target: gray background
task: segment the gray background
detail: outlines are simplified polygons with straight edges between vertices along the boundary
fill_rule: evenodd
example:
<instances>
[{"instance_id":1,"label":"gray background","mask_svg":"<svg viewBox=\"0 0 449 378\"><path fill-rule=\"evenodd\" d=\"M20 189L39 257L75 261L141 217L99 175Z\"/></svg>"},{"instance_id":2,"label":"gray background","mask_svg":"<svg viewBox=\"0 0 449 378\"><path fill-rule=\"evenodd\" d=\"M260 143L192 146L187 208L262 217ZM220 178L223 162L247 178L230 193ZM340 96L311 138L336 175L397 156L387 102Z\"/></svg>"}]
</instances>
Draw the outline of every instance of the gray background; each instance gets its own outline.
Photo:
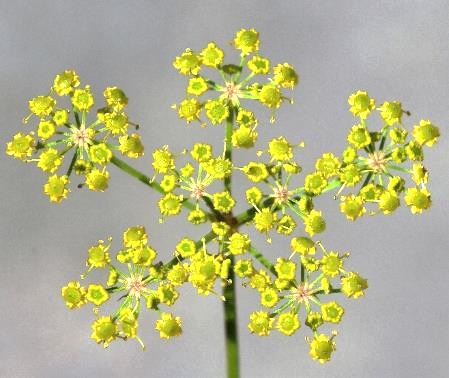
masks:
<instances>
[{"instance_id":1,"label":"gray background","mask_svg":"<svg viewBox=\"0 0 449 378\"><path fill-rule=\"evenodd\" d=\"M347 110L347 95L362 87L379 101L399 99L413 114L405 123L410 127L421 118L429 118L442 129L443 137L433 150L426 150L426 165L430 167L434 207L422 216L412 216L406 207L391 216L366 217L350 225L329 195L316 205L325 211L329 228L321 238L329 248L354 252L348 264L369 279L370 288L363 300L346 302L346 315L338 327L337 350L331 362L322 366L310 359L303 335L311 335L306 327L289 339L274 332L268 339L249 335L246 326L249 313L258 308L258 296L253 290L238 288L242 377L447 377L448 327L448 220L448 163L449 68L449 4L445 1L34 1L0 1L0 6L0 137L2 145L23 126L20 119L27 114L27 100L47 90L55 73L70 67L76 69L84 83L90 83L98 97L105 86L118 84L130 98L129 115L143 126L141 131L148 154L134 164L149 173L152 149L167 143L177 151L200 139L222 147L222 128L186 127L169 105L181 99L187 81L172 68L172 59L186 47L200 49L211 39L224 46L241 27L256 27L261 33L261 53L276 62L289 61L301 73L301 81L295 93L296 105L281 107L276 125L268 125L268 111L261 113L259 148L277 134L307 141L307 148L298 152L298 160L310 171L313 161L325 151L342 152L346 134L354 119ZM1 330L0 349L0 377L78 377L83 376L224 377L222 305L215 297L197 297L186 284L174 311L184 318L184 337L162 342L153 328L154 315L142 317L140 332L148 351L141 352L136 342L116 342L106 351L89 339L92 314L88 306L78 311L67 311L60 297L60 287L81 274L87 247L98 239L113 235L117 250L121 232L131 225L144 224L161 257L169 258L177 239L187 234L198 237L205 229L190 229L181 217L158 225L157 195L111 166L111 187L104 195L72 187L70 198L58 206L49 203L41 190L45 177L41 171L0 154L1 174L0 233L1 240L0 291ZM288 239L275 238L273 249L267 248L261 237L254 237L256 244L269 256L288 255ZM235 153L238 163L255 156L253 151ZM230 47L228 57L237 58Z\"/></svg>"}]
</instances>

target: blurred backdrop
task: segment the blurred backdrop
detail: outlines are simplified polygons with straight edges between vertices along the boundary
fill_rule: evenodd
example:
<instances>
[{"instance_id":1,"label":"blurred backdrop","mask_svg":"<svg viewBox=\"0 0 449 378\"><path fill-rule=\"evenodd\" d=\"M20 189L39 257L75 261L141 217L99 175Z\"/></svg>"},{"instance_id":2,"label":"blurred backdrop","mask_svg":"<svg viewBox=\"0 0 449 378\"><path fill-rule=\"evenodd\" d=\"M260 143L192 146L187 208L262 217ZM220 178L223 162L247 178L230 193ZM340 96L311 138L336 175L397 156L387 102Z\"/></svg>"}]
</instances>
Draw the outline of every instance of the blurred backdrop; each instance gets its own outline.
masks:
<instances>
[{"instance_id":1,"label":"blurred backdrop","mask_svg":"<svg viewBox=\"0 0 449 378\"><path fill-rule=\"evenodd\" d=\"M413 115L404 121L410 127L422 118L431 120L443 131L441 141L425 155L434 207L421 216L412 216L406 206L391 216L364 217L351 225L339 211L338 204L329 196L318 201L317 207L323 210L329 226L321 239L331 249L353 252L348 264L370 280L366 298L345 302L346 314L338 327L337 350L330 362L323 366L309 358L304 336L311 334L305 327L290 339L275 332L265 339L248 334L247 316L260 306L255 291L238 288L242 377L447 377L448 325L448 199L449 34L447 1L186 1L0 1L0 141L3 146L17 131L29 128L21 124L29 99L47 91L56 73L72 67L99 97L106 86L119 85L130 99L128 111L132 120L141 124L141 134L148 154L134 164L145 172L150 172L151 150L167 143L177 152L199 140L222 148L222 127L186 127L169 106L182 100L187 80L172 68L172 59L186 48L200 49L212 40L224 46L241 27L259 29L261 37L261 54L276 62L289 61L301 75L300 84L295 91L296 104L281 107L274 125L268 124L269 111L261 110L258 149L264 147L270 138L280 135L306 142L306 148L296 154L306 173L310 171L316 158L328 151L340 154L346 143L346 134L355 120L348 111L347 97L358 89L364 89L380 103L386 100L400 100ZM215 296L199 297L186 284L174 311L184 318L184 336L168 341L160 340L150 316L141 319L140 332L148 348L143 353L136 342L115 342L105 351L89 338L93 315L87 306L79 311L68 311L60 296L60 288L83 271L87 248L99 239L112 235L118 248L121 234L129 225L145 224L152 244L163 259L170 258L176 241L184 235L200 236L205 229L191 229L181 216L158 224L158 195L112 166L110 188L103 194L73 187L69 198L58 205L50 204L41 190L46 176L36 168L8 158L0 153L0 220L0 317L2 321L0 377L225 377L222 304ZM254 236L254 240L268 256L289 255L289 239L274 238L273 248L264 243L263 237ZM256 157L254 151L235 153L237 164ZM249 186L242 179L234 187ZM231 52L227 57L237 59L238 53Z\"/></svg>"}]
</instances>

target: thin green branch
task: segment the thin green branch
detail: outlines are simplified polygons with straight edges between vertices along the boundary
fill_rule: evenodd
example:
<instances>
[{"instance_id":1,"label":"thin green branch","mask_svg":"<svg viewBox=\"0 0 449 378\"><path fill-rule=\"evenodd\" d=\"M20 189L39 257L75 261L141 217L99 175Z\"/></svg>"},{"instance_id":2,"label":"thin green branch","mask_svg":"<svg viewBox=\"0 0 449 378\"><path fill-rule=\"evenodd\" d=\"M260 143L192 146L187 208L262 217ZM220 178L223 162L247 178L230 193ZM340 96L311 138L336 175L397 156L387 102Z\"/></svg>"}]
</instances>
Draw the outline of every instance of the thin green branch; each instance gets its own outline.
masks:
<instances>
[{"instance_id":1,"label":"thin green branch","mask_svg":"<svg viewBox=\"0 0 449 378\"><path fill-rule=\"evenodd\" d=\"M134 168L115 156L113 156L110 162L120 169L132 176L136 178L143 183L148 186L154 189L158 192L162 194L166 194L165 192L159 184L155 182L152 182L150 178L136 169ZM182 206L190 210L196 210L196 205L188 200L182 201ZM206 213L209 219L214 219L214 216L206 211Z\"/></svg>"},{"instance_id":2,"label":"thin green branch","mask_svg":"<svg viewBox=\"0 0 449 378\"><path fill-rule=\"evenodd\" d=\"M273 264L266 258L264 257L262 253L252 246L251 246L249 250L250 254L254 256L261 264L276 276L277 276L277 273L275 269Z\"/></svg>"},{"instance_id":3,"label":"thin green branch","mask_svg":"<svg viewBox=\"0 0 449 378\"><path fill-rule=\"evenodd\" d=\"M225 333L226 339L227 363L227 368L228 378L239 378L239 349L238 344L237 321L235 275L233 269L231 268L229 274L229 285L227 285L223 288L224 304ZM233 115L234 111L232 107L231 107L229 115L226 121L225 146L225 158L232 162L232 143L233 121ZM224 185L226 190L231 194L231 176L224 178ZM230 257L231 263L231 267L234 265L234 260L232 254Z\"/></svg>"}]
</instances>

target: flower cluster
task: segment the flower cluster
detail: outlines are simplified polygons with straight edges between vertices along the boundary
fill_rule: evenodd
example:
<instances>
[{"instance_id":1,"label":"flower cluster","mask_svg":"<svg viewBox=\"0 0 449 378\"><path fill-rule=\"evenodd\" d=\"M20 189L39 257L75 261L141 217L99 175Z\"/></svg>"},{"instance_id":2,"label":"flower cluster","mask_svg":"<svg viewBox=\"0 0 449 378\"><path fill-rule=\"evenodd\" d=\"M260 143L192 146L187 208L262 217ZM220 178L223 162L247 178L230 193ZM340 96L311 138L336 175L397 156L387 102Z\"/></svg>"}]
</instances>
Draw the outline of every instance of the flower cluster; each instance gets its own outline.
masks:
<instances>
[{"instance_id":1,"label":"flower cluster","mask_svg":"<svg viewBox=\"0 0 449 378\"><path fill-rule=\"evenodd\" d=\"M367 93L359 90L349 97L350 111L361 121L352 127L347 138L349 145L343 153L341 164L338 158L327 153L316 163L317 171L326 178L337 177L341 183L338 194L342 192L344 188L352 188L351 192L341 197L340 209L348 219L354 220L366 213L366 206L372 204L376 207L368 212L374 214L378 213L389 214L395 211L400 205L401 194L413 214L420 213L429 208L431 204L431 196L426 186L428 181L428 171L422 163L424 156L424 146L430 147L436 143L440 135L439 129L428 120L421 120L410 133L404 126L402 120L404 114L409 115L408 111L403 110L401 103L397 101L385 102L379 107L375 109L375 100L369 97ZM375 110L379 111L383 124L377 131L371 131L367 124L369 115ZM339 168L326 174L330 166ZM403 172L409 176L404 177Z\"/></svg>"},{"instance_id":2,"label":"flower cluster","mask_svg":"<svg viewBox=\"0 0 449 378\"><path fill-rule=\"evenodd\" d=\"M178 298L179 294L174 288L183 282L184 268L173 268L167 273L162 263L153 263L158 254L148 243L148 236L144 227L140 226L134 226L126 230L123 235L123 249L119 250L115 257L116 263L111 261L110 249L111 245L111 238L107 243L100 239L97 244L89 248L86 262L87 272L81 275L81 279L85 279L90 271L94 269L103 269L107 271L105 284L89 284L86 288L77 281L71 281L61 289L61 294L67 307L71 309L78 308L90 301L94 306L94 312L98 318L93 322L91 338L106 347L114 340L118 338L125 340L131 338L135 339L144 347L142 340L138 337L138 318L144 303L147 309L156 311L161 315L155 324L155 329L159 331L161 338L170 338L181 334L181 318L160 310L161 306L172 306ZM120 305L113 315L99 316L99 306L107 302L114 293L119 295Z\"/></svg>"},{"instance_id":3,"label":"flower cluster","mask_svg":"<svg viewBox=\"0 0 449 378\"><path fill-rule=\"evenodd\" d=\"M95 102L88 85L81 89L78 75L73 71L66 71L56 76L49 94L32 99L29 104L31 116L38 116L37 141L33 132L16 134L6 149L7 154L22 160L37 162L38 167L51 174L44 188L51 201L58 202L67 195L71 171L86 176L85 183L92 190L103 191L109 185L106 167L109 162L162 194L157 201L161 222L188 209L187 220L194 225L210 223L209 232L195 242L186 232L173 248L173 259L166 263L155 262L157 254L148 243L148 236L143 226L131 227L124 232L122 248L111 263L110 242L100 241L88 250L87 273L81 276L82 281L92 269L103 269L108 272L105 285L96 283L82 286L80 281L70 281L61 292L67 307L73 309L92 301L97 318L92 325L92 339L106 347L115 339L135 339L144 346L137 334L139 316L144 302L146 308L160 313L155 325L162 339L181 335L181 319L160 309L173 306L180 296L179 287L184 284L192 285L199 295L215 295L225 302L226 327L235 326L235 282L256 290L265 309L255 311L250 315L249 330L256 335L265 336L275 329L287 336L295 334L302 324L311 329L313 336L307 338L312 358L322 363L328 361L335 348L336 330L330 334L317 331L325 323L339 323L344 313L343 307L333 297L336 293L353 299L363 296L368 286L366 279L344 265L350 254L328 250L312 237L325 231L326 223L323 213L314 206L314 198L335 189L342 213L353 222L364 214L393 213L401 204L401 196L414 215L430 208L431 198L427 186L429 173L423 164L423 149L436 143L440 135L439 129L428 120L422 120L409 132L403 125L403 116L409 114L398 101L384 102L380 107L365 91L358 91L349 97L350 110L358 120L348 133L348 146L341 155L327 152L317 159L312 172L304 174L295 156L296 150L305 146L302 141L280 136L271 139L265 149L257 152L257 159L238 165L232 161L232 148L253 148L257 141L257 117L241 104L246 100L256 100L273 112L288 98L282 92L298 84L298 76L289 63L278 64L272 68L269 60L259 55L259 33L253 29L243 29L236 33L233 44L240 53L240 64L224 64L224 52L213 41L200 51L186 49L172 64L182 74L188 76L187 97L175 106L181 118L189 122L225 124L225 141L223 151L215 152L209 143L199 142L180 152L172 151L167 144L152 152L151 172L146 176L113 155L115 148L132 159L144 154L139 134L127 134L130 123L124 109L128 100L120 89L113 87L105 89L106 107L98 110L92 124L85 121ZM271 242L270 234L276 232L289 238L291 252L279 254L275 263L271 263L252 242L250 232L253 228ZM114 314L99 317L99 307L117 292L121 303ZM63 158L74 147L74 153L66 175L52 174L61 167ZM232 188L234 173L245 175L250 184L241 188ZM70 96L71 108L57 108L54 96ZM381 127L373 128L371 114L378 111L382 121ZM217 70L221 83L205 74L206 68ZM237 205L243 205L247 209L236 214ZM39 158L31 159L32 153L40 153ZM246 68L250 70L244 79L242 73Z\"/></svg>"},{"instance_id":4,"label":"flower cluster","mask_svg":"<svg viewBox=\"0 0 449 378\"><path fill-rule=\"evenodd\" d=\"M329 360L335 348L335 331L329 336L318 333L318 328L325 323L339 323L344 313L343 307L334 300L322 299L329 295L341 293L350 298L357 298L363 295L368 286L367 281L355 272L345 270L344 261L350 253L341 254L334 251L327 251L320 242L315 242L307 237L296 237L291 240L291 248L292 252L289 258L278 257L275 265L270 265L267 270L255 270L252 266L250 261L241 260L237 262L236 266L246 266L245 270L237 269L237 274L247 279L246 285L256 289L260 294L260 302L267 310L256 311L251 314L248 326L251 332L261 336L267 336L273 328L285 335L291 336L301 327L302 322L313 331L314 338L305 338L309 341L311 357L323 363ZM299 255L299 261L295 262L295 255ZM303 321L299 320L303 312ZM318 256L319 251L323 252Z\"/></svg>"},{"instance_id":5,"label":"flower cluster","mask_svg":"<svg viewBox=\"0 0 449 378\"><path fill-rule=\"evenodd\" d=\"M26 125L32 117L37 119L37 132L18 132L6 146L6 154L26 162L35 162L38 167L49 175L43 191L49 196L50 201L58 203L69 195L69 178L72 172L85 177L84 182L90 190L102 192L108 188L109 173L105 168L113 157L113 151L117 150L131 158L136 158L143 155L144 150L139 133L129 133L130 126L138 126L129 121L125 109L128 103L128 99L122 90L116 87L107 87L104 91L105 106L97 110L91 121L89 121L95 100L89 85L81 86L78 74L72 70L66 70L56 75L49 92L35 97L29 101L30 114L22 120ZM72 152L64 172L58 174L63 168L65 157Z\"/></svg>"},{"instance_id":6,"label":"flower cluster","mask_svg":"<svg viewBox=\"0 0 449 378\"><path fill-rule=\"evenodd\" d=\"M272 114L270 121L274 122L275 111L285 101L293 102L283 94L283 89L292 88L298 84L298 76L293 67L288 63L277 64L273 68L269 59L259 55L259 33L253 29L241 29L236 35L233 41L234 47L240 51L240 64L224 64L224 53L222 49L212 42L200 51L194 51L188 48L179 56L175 58L173 65L180 73L189 77L186 93L187 97L178 104L173 106L178 111L179 117L188 122L197 121L203 126L207 125L202 113L212 125L222 124L234 110L238 127L233 130L233 143L235 147L252 147L257 137L255 129L258 123L252 111L241 105L246 100L255 100L269 108ZM206 69L218 71L217 80L210 76ZM249 72L246 76L242 75L245 69Z\"/></svg>"}]
</instances>

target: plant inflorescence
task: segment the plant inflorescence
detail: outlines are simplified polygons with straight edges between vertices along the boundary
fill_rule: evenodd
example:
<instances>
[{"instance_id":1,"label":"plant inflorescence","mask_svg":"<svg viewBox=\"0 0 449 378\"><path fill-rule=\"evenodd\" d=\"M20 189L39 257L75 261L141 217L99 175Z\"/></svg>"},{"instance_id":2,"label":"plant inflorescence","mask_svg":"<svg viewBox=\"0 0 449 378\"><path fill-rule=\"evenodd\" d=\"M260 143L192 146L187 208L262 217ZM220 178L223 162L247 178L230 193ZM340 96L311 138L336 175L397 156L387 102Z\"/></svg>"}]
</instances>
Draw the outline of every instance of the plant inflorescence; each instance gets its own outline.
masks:
<instances>
[{"instance_id":1,"label":"plant inflorescence","mask_svg":"<svg viewBox=\"0 0 449 378\"><path fill-rule=\"evenodd\" d=\"M367 280L348 264L349 253L326 248L316 237L326 229L325 214L314 206L314 198L332 191L345 217L352 221L366 215L392 214L404 201L414 215L427 210L432 202L427 186L429 173L422 163L424 147L431 147L440 136L439 129L424 118L410 131L404 126L403 118L409 114L398 101L388 101L378 104L364 91L360 90L349 96L349 109L356 119L347 136L348 147L341 153L326 152L316 160L314 170L303 175L301 166L295 158L296 149L304 147L303 142L289 140L283 136L272 139L265 148L256 152L253 160L242 166L233 163L231 151L255 147L260 129L258 119L250 108L253 101L268 107L270 123L275 122L276 110L285 103L294 102L286 93L298 84L299 76L289 63L272 64L269 59L259 54L259 33L253 29L241 29L231 44L240 52L240 63L224 64L225 52L212 41L199 51L187 49L174 59L173 66L187 79L186 96L173 107L187 124L196 123L202 127L217 125L224 128L224 149L216 153L207 141L199 141L180 153L173 152L167 144L152 152L152 171L146 175L119 158L119 153L133 159L145 155L140 137L125 111L128 99L121 89L110 86L103 91L105 105L93 113L95 101L88 85L82 87L76 71L67 70L57 75L49 91L28 101L31 114L24 119L24 123L37 119L37 131L18 132L7 145L5 153L26 162L32 162L49 175L43 189L50 201L58 203L70 193L69 182L73 174L84 178L78 186L101 192L107 189L109 182L108 167L111 163L161 194L157 202L161 222L170 217L182 214L192 226L209 223L211 231L196 241L186 235L174 245L172 259L165 262L159 261L157 252L149 245L150 238L143 226L133 226L124 231L122 245L112 254L112 242L100 240L88 249L86 257L87 270L79 280L70 281L60 291L67 307L73 310L92 302L96 316L92 326L92 339L106 347L116 339L135 339L144 347L138 335L139 315L145 308L158 314L154 326L162 339L178 336L182 331L181 318L169 311L180 297L179 287L190 283L200 295L215 295L224 301L229 371L236 376L238 365L235 304L235 286L237 282L257 293L261 306L250 315L248 326L249 332L265 337L275 330L289 337L307 326L310 356L322 363L328 361L335 348L336 330L327 335L319 329L325 322L335 326L344 316L345 311L337 297L360 298L368 287ZM289 238L290 248L279 248L277 261L269 261L262 253L270 245L273 232ZM232 191L232 176L241 174L249 180L240 198ZM114 295L119 297L119 306L111 315L100 315L100 306ZM104 283L81 284L93 269L105 269ZM257 247L251 240L250 232L263 233L268 244ZM238 201L247 204L247 210L237 214L234 209ZM376 126L370 115L377 111L382 121ZM213 190L216 182L224 184L220 191ZM64 171L64 158L70 154Z\"/></svg>"}]
</instances>

